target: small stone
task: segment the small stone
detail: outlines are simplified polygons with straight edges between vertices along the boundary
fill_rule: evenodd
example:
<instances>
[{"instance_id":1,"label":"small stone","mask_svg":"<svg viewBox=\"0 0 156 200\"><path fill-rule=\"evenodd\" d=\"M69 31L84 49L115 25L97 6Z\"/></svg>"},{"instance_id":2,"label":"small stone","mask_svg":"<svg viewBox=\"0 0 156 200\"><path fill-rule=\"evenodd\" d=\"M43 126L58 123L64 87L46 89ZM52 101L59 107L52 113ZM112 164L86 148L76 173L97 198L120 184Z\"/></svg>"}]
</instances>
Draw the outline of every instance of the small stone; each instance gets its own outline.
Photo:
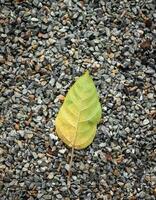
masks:
<instances>
[{"instance_id":1,"label":"small stone","mask_svg":"<svg viewBox=\"0 0 156 200\"><path fill-rule=\"evenodd\" d=\"M55 80L56 79L52 78L51 79L49 82L50 85L53 86L54 86L55 82Z\"/></svg>"},{"instance_id":2,"label":"small stone","mask_svg":"<svg viewBox=\"0 0 156 200\"><path fill-rule=\"evenodd\" d=\"M0 146L0 155L2 155L4 151Z\"/></svg>"},{"instance_id":3,"label":"small stone","mask_svg":"<svg viewBox=\"0 0 156 200\"><path fill-rule=\"evenodd\" d=\"M149 99L154 99L154 94L152 93L148 93L147 96Z\"/></svg>"},{"instance_id":4,"label":"small stone","mask_svg":"<svg viewBox=\"0 0 156 200\"><path fill-rule=\"evenodd\" d=\"M130 133L130 128L128 127L126 127L125 130L127 133Z\"/></svg>"},{"instance_id":5,"label":"small stone","mask_svg":"<svg viewBox=\"0 0 156 200\"><path fill-rule=\"evenodd\" d=\"M23 173L24 172L28 171L28 169L24 167L22 169Z\"/></svg>"},{"instance_id":6,"label":"small stone","mask_svg":"<svg viewBox=\"0 0 156 200\"><path fill-rule=\"evenodd\" d=\"M59 95L58 98L60 101L64 101L65 97L63 95Z\"/></svg>"},{"instance_id":7,"label":"small stone","mask_svg":"<svg viewBox=\"0 0 156 200\"><path fill-rule=\"evenodd\" d=\"M20 182L19 184L22 188L25 184L24 182Z\"/></svg>"},{"instance_id":8,"label":"small stone","mask_svg":"<svg viewBox=\"0 0 156 200\"><path fill-rule=\"evenodd\" d=\"M99 56L98 59L101 63L102 62L104 61L104 57L103 56Z\"/></svg>"},{"instance_id":9,"label":"small stone","mask_svg":"<svg viewBox=\"0 0 156 200\"><path fill-rule=\"evenodd\" d=\"M112 82L111 81L111 78L107 78L105 81L108 83Z\"/></svg>"},{"instance_id":10,"label":"small stone","mask_svg":"<svg viewBox=\"0 0 156 200\"><path fill-rule=\"evenodd\" d=\"M105 29L107 37L110 37L111 33L109 28L107 26Z\"/></svg>"},{"instance_id":11,"label":"small stone","mask_svg":"<svg viewBox=\"0 0 156 200\"><path fill-rule=\"evenodd\" d=\"M145 71L147 74L154 74L155 72L155 70L150 68Z\"/></svg>"},{"instance_id":12,"label":"small stone","mask_svg":"<svg viewBox=\"0 0 156 200\"><path fill-rule=\"evenodd\" d=\"M63 86L61 84L57 82L56 84L56 88L59 89Z\"/></svg>"},{"instance_id":13,"label":"small stone","mask_svg":"<svg viewBox=\"0 0 156 200\"><path fill-rule=\"evenodd\" d=\"M33 0L33 4L36 6L38 6L39 2L38 0Z\"/></svg>"},{"instance_id":14,"label":"small stone","mask_svg":"<svg viewBox=\"0 0 156 200\"><path fill-rule=\"evenodd\" d=\"M41 158L42 158L46 155L42 153L38 153L38 157Z\"/></svg>"},{"instance_id":15,"label":"small stone","mask_svg":"<svg viewBox=\"0 0 156 200\"><path fill-rule=\"evenodd\" d=\"M2 169L2 170L6 168L6 165L0 164L0 169Z\"/></svg>"},{"instance_id":16,"label":"small stone","mask_svg":"<svg viewBox=\"0 0 156 200\"><path fill-rule=\"evenodd\" d=\"M59 150L59 153L64 154L66 151L66 149L63 149Z\"/></svg>"},{"instance_id":17,"label":"small stone","mask_svg":"<svg viewBox=\"0 0 156 200\"><path fill-rule=\"evenodd\" d=\"M3 64L5 63L5 60L3 56L1 54L0 57L0 63Z\"/></svg>"},{"instance_id":18,"label":"small stone","mask_svg":"<svg viewBox=\"0 0 156 200\"><path fill-rule=\"evenodd\" d=\"M56 195L57 199L62 199L62 195L61 194L57 194L59 195Z\"/></svg>"},{"instance_id":19,"label":"small stone","mask_svg":"<svg viewBox=\"0 0 156 200\"><path fill-rule=\"evenodd\" d=\"M43 194L40 190L37 195L37 198L40 199L44 194L44 192Z\"/></svg>"},{"instance_id":20,"label":"small stone","mask_svg":"<svg viewBox=\"0 0 156 200\"><path fill-rule=\"evenodd\" d=\"M40 169L41 172L45 172L47 168L46 166L42 167Z\"/></svg>"},{"instance_id":21,"label":"small stone","mask_svg":"<svg viewBox=\"0 0 156 200\"><path fill-rule=\"evenodd\" d=\"M21 149L23 146L21 141L20 140L16 140L16 142Z\"/></svg>"},{"instance_id":22,"label":"small stone","mask_svg":"<svg viewBox=\"0 0 156 200\"><path fill-rule=\"evenodd\" d=\"M31 133L29 133L25 136L29 139L31 139L33 136L33 134Z\"/></svg>"},{"instance_id":23,"label":"small stone","mask_svg":"<svg viewBox=\"0 0 156 200\"><path fill-rule=\"evenodd\" d=\"M65 167L66 170L69 171L69 164L66 164Z\"/></svg>"},{"instance_id":24,"label":"small stone","mask_svg":"<svg viewBox=\"0 0 156 200\"><path fill-rule=\"evenodd\" d=\"M144 199L146 194L144 191L142 191L138 193L139 198Z\"/></svg>"},{"instance_id":25,"label":"small stone","mask_svg":"<svg viewBox=\"0 0 156 200\"><path fill-rule=\"evenodd\" d=\"M38 156L36 152L32 152L33 157L36 159Z\"/></svg>"},{"instance_id":26,"label":"small stone","mask_svg":"<svg viewBox=\"0 0 156 200\"><path fill-rule=\"evenodd\" d=\"M48 179L53 179L54 175L52 172L50 174L49 172Z\"/></svg>"},{"instance_id":27,"label":"small stone","mask_svg":"<svg viewBox=\"0 0 156 200\"><path fill-rule=\"evenodd\" d=\"M56 43L56 40L52 38L49 38L48 41L48 43L52 45L52 44Z\"/></svg>"},{"instance_id":28,"label":"small stone","mask_svg":"<svg viewBox=\"0 0 156 200\"><path fill-rule=\"evenodd\" d=\"M29 167L29 163L27 163L23 166L26 168L28 168Z\"/></svg>"},{"instance_id":29,"label":"small stone","mask_svg":"<svg viewBox=\"0 0 156 200\"><path fill-rule=\"evenodd\" d=\"M53 140L58 140L58 137L57 136L53 134L49 134L50 139Z\"/></svg>"},{"instance_id":30,"label":"small stone","mask_svg":"<svg viewBox=\"0 0 156 200\"><path fill-rule=\"evenodd\" d=\"M31 21L36 22L40 21L36 18L31 18Z\"/></svg>"},{"instance_id":31,"label":"small stone","mask_svg":"<svg viewBox=\"0 0 156 200\"><path fill-rule=\"evenodd\" d=\"M140 47L143 49L149 49L151 46L151 41L148 39L144 41L140 44Z\"/></svg>"},{"instance_id":32,"label":"small stone","mask_svg":"<svg viewBox=\"0 0 156 200\"><path fill-rule=\"evenodd\" d=\"M150 28L152 25L152 20L148 18L149 19L145 19L144 24L145 22L146 27Z\"/></svg>"},{"instance_id":33,"label":"small stone","mask_svg":"<svg viewBox=\"0 0 156 200\"><path fill-rule=\"evenodd\" d=\"M38 34L39 39L40 38L47 39L49 37L48 34L44 34L40 32Z\"/></svg>"},{"instance_id":34,"label":"small stone","mask_svg":"<svg viewBox=\"0 0 156 200\"><path fill-rule=\"evenodd\" d=\"M42 164L42 160L37 160L37 164L40 165Z\"/></svg>"},{"instance_id":35,"label":"small stone","mask_svg":"<svg viewBox=\"0 0 156 200\"><path fill-rule=\"evenodd\" d=\"M41 122L42 118L41 116L37 116L35 120L37 122Z\"/></svg>"},{"instance_id":36,"label":"small stone","mask_svg":"<svg viewBox=\"0 0 156 200\"><path fill-rule=\"evenodd\" d=\"M143 121L143 125L145 125L149 124L149 120L147 119L146 119Z\"/></svg>"},{"instance_id":37,"label":"small stone","mask_svg":"<svg viewBox=\"0 0 156 200\"><path fill-rule=\"evenodd\" d=\"M102 148L106 146L106 143L101 143L100 142L99 147L103 147Z\"/></svg>"},{"instance_id":38,"label":"small stone","mask_svg":"<svg viewBox=\"0 0 156 200\"><path fill-rule=\"evenodd\" d=\"M38 104L42 104L42 99L39 97L37 101ZM41 117L40 121L42 119Z\"/></svg>"},{"instance_id":39,"label":"small stone","mask_svg":"<svg viewBox=\"0 0 156 200\"><path fill-rule=\"evenodd\" d=\"M112 36L111 39L113 41L117 40L116 39L116 37Z\"/></svg>"},{"instance_id":40,"label":"small stone","mask_svg":"<svg viewBox=\"0 0 156 200\"><path fill-rule=\"evenodd\" d=\"M114 53L110 53L109 55L108 53L108 57L111 59L114 58Z\"/></svg>"},{"instance_id":41,"label":"small stone","mask_svg":"<svg viewBox=\"0 0 156 200\"><path fill-rule=\"evenodd\" d=\"M23 130L19 130L18 132L22 138L23 137L25 136L25 132Z\"/></svg>"},{"instance_id":42,"label":"small stone","mask_svg":"<svg viewBox=\"0 0 156 200\"><path fill-rule=\"evenodd\" d=\"M52 196L48 194L49 195L45 195L42 197L45 197L41 199L47 200L51 200L52 198Z\"/></svg>"},{"instance_id":43,"label":"small stone","mask_svg":"<svg viewBox=\"0 0 156 200\"><path fill-rule=\"evenodd\" d=\"M19 123L16 123L15 125L15 129L18 130L20 129Z\"/></svg>"},{"instance_id":44,"label":"small stone","mask_svg":"<svg viewBox=\"0 0 156 200\"><path fill-rule=\"evenodd\" d=\"M28 96L31 101L35 100L35 96L34 95L30 95Z\"/></svg>"}]
</instances>

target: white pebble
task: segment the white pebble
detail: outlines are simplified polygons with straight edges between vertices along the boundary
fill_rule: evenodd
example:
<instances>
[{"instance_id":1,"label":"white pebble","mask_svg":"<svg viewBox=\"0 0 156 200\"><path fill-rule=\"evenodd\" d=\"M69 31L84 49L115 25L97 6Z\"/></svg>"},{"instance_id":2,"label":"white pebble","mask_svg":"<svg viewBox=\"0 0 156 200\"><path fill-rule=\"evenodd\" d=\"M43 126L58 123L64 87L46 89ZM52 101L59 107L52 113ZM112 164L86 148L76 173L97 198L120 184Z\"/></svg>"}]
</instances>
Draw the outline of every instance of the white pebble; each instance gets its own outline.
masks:
<instances>
[{"instance_id":1,"label":"white pebble","mask_svg":"<svg viewBox=\"0 0 156 200\"><path fill-rule=\"evenodd\" d=\"M145 125L149 124L149 120L147 119L146 119L143 121L143 125Z\"/></svg>"}]
</instances>

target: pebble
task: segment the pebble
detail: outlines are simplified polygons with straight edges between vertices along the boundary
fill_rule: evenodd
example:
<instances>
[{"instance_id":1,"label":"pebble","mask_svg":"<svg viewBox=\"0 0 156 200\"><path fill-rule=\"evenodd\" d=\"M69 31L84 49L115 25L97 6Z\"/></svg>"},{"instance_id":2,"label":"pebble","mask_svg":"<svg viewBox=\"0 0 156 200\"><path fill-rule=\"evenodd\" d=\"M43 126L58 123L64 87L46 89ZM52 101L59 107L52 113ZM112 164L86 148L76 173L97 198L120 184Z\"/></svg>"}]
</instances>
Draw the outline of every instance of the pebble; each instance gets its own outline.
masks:
<instances>
[{"instance_id":1,"label":"pebble","mask_svg":"<svg viewBox=\"0 0 156 200\"><path fill-rule=\"evenodd\" d=\"M56 84L56 88L59 89L63 86L61 84L57 82Z\"/></svg>"},{"instance_id":2,"label":"pebble","mask_svg":"<svg viewBox=\"0 0 156 200\"><path fill-rule=\"evenodd\" d=\"M56 79L52 78L51 79L49 82L50 85L53 86L54 86L55 82L55 80Z\"/></svg>"},{"instance_id":3,"label":"pebble","mask_svg":"<svg viewBox=\"0 0 156 200\"><path fill-rule=\"evenodd\" d=\"M4 151L1 147L0 150L0 155L2 155Z\"/></svg>"},{"instance_id":4,"label":"pebble","mask_svg":"<svg viewBox=\"0 0 156 200\"><path fill-rule=\"evenodd\" d=\"M5 60L3 56L1 54L0 57L0 63L3 64L5 63Z\"/></svg>"},{"instance_id":5,"label":"pebble","mask_svg":"<svg viewBox=\"0 0 156 200\"><path fill-rule=\"evenodd\" d=\"M144 119L143 124L144 125L145 125L149 124L149 120L148 119Z\"/></svg>"},{"instance_id":6,"label":"pebble","mask_svg":"<svg viewBox=\"0 0 156 200\"><path fill-rule=\"evenodd\" d=\"M60 153L63 154L66 152L66 149L63 149L59 150Z\"/></svg>"},{"instance_id":7,"label":"pebble","mask_svg":"<svg viewBox=\"0 0 156 200\"><path fill-rule=\"evenodd\" d=\"M50 174L49 172L48 179L53 179L54 175L52 172Z\"/></svg>"},{"instance_id":8,"label":"pebble","mask_svg":"<svg viewBox=\"0 0 156 200\"><path fill-rule=\"evenodd\" d=\"M154 93L148 93L147 97L150 99L153 99L154 97Z\"/></svg>"},{"instance_id":9,"label":"pebble","mask_svg":"<svg viewBox=\"0 0 156 200\"><path fill-rule=\"evenodd\" d=\"M25 136L29 139L31 139L33 136L33 134L31 133L29 133Z\"/></svg>"},{"instance_id":10,"label":"pebble","mask_svg":"<svg viewBox=\"0 0 156 200\"><path fill-rule=\"evenodd\" d=\"M31 21L36 22L40 21L36 18L31 18Z\"/></svg>"},{"instance_id":11,"label":"pebble","mask_svg":"<svg viewBox=\"0 0 156 200\"><path fill-rule=\"evenodd\" d=\"M33 0L33 4L36 6L38 6L39 2L38 0Z\"/></svg>"},{"instance_id":12,"label":"pebble","mask_svg":"<svg viewBox=\"0 0 156 200\"><path fill-rule=\"evenodd\" d=\"M50 140L58 140L58 137L57 136L53 134L49 134Z\"/></svg>"}]
</instances>

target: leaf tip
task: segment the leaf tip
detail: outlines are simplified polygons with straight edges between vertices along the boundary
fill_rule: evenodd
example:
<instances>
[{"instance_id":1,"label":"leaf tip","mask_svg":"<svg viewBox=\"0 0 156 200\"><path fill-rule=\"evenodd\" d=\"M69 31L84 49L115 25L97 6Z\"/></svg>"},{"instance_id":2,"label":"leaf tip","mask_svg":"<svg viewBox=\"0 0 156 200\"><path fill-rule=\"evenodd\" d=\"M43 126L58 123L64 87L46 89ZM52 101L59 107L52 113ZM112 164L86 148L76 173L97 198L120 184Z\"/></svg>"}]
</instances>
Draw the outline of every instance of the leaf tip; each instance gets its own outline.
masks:
<instances>
[{"instance_id":1,"label":"leaf tip","mask_svg":"<svg viewBox=\"0 0 156 200\"><path fill-rule=\"evenodd\" d=\"M84 74L85 76L89 76L89 71L87 69Z\"/></svg>"}]
</instances>

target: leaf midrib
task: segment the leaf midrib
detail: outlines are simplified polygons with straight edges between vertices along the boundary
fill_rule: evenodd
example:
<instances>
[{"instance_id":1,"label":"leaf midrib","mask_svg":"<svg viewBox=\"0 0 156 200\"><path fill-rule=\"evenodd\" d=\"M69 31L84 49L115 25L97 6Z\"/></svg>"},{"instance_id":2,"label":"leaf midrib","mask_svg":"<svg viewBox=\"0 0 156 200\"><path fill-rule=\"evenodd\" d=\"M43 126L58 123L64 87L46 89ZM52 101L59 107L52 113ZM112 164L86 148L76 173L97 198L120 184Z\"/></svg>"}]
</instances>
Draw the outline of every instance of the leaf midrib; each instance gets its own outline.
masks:
<instances>
[{"instance_id":1,"label":"leaf midrib","mask_svg":"<svg viewBox=\"0 0 156 200\"><path fill-rule=\"evenodd\" d=\"M82 121L80 121L80 117L81 113L85 110L84 109L80 109L78 116L78 118L76 124L76 128L74 125L73 128L74 126L76 130L75 131L75 136L73 144L74 147L75 145L77 136L78 128L78 124L82 122L86 122L90 120ZM99 112L99 109L97 113L96 111L96 114L92 115L92 117L90 119L94 116ZM81 104L83 101L83 99L81 99ZM86 109L86 108L85 107L85 109Z\"/></svg>"}]
</instances>

